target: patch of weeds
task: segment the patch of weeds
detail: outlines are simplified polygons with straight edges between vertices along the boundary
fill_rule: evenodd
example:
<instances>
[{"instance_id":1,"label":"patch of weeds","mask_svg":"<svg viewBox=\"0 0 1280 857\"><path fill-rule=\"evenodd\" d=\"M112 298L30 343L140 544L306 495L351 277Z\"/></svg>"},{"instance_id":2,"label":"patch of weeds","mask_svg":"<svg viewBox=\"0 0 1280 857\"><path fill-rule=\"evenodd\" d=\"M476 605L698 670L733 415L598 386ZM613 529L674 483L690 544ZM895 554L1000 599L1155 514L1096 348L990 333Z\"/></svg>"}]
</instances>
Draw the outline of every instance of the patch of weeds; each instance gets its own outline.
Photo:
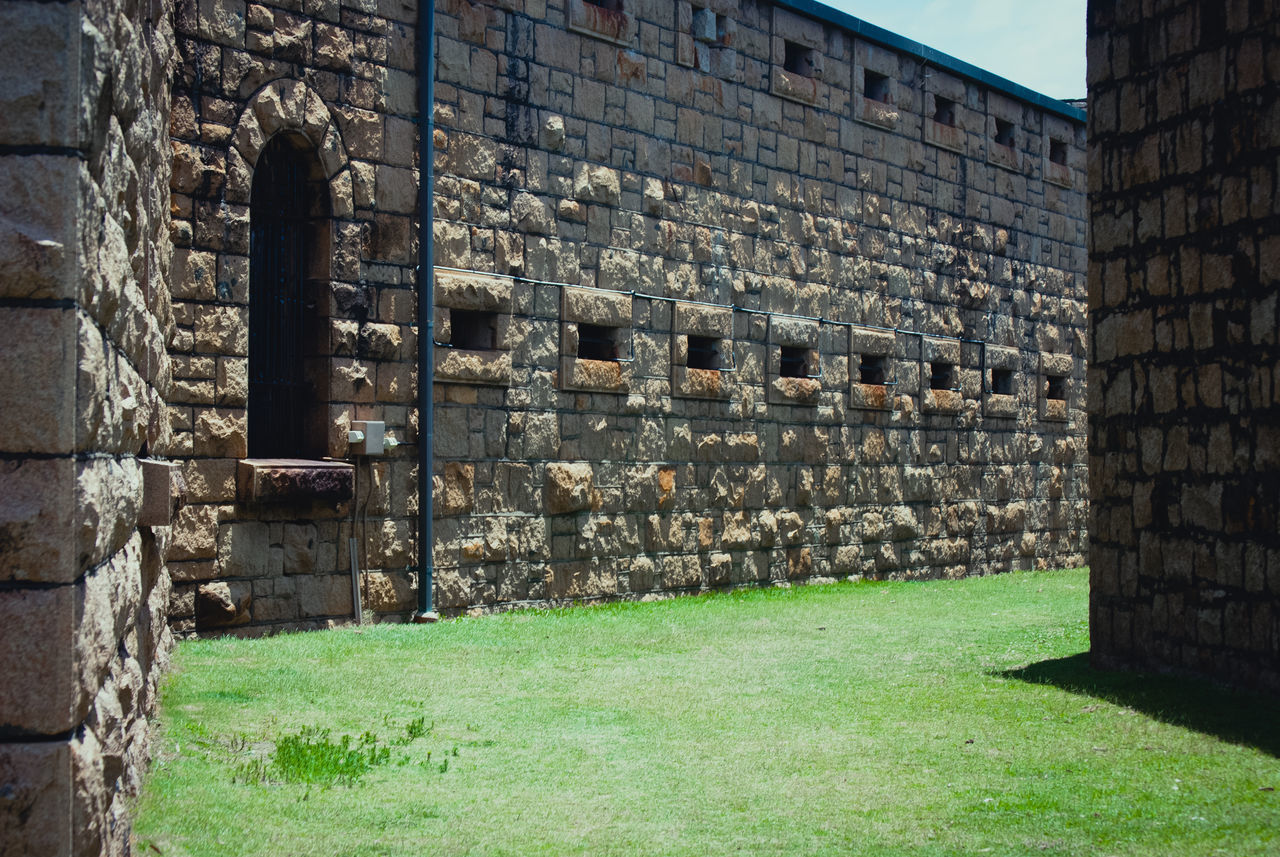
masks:
<instances>
[{"instance_id":1,"label":"patch of weeds","mask_svg":"<svg viewBox=\"0 0 1280 857\"><path fill-rule=\"evenodd\" d=\"M367 731L357 737L343 735L335 741L330 730L311 726L304 727L297 733L279 738L269 756L252 758L236 767L232 780L248 784L295 783L325 787L336 785L354 786L370 769L392 762L391 746L405 746L431 733L435 726L434 722L428 725L424 717L416 717L404 726L404 734L384 744L373 731ZM233 751L244 752L250 748L247 737L239 736L228 745ZM410 762L409 757L402 755L396 761L401 766ZM448 769L447 759L439 768L442 773ZM384 725L391 726L389 718L384 718ZM455 746L453 756L459 755ZM432 755L427 752L427 763Z\"/></svg>"},{"instance_id":2,"label":"patch of weeds","mask_svg":"<svg viewBox=\"0 0 1280 857\"><path fill-rule=\"evenodd\" d=\"M367 732L355 739L346 734L334 742L330 730L304 726L298 733L279 738L268 760L260 758L248 761L237 769L236 779L253 784L277 781L327 786L332 784L353 785L369 770L390 761L390 748L381 744L375 733Z\"/></svg>"}]
</instances>

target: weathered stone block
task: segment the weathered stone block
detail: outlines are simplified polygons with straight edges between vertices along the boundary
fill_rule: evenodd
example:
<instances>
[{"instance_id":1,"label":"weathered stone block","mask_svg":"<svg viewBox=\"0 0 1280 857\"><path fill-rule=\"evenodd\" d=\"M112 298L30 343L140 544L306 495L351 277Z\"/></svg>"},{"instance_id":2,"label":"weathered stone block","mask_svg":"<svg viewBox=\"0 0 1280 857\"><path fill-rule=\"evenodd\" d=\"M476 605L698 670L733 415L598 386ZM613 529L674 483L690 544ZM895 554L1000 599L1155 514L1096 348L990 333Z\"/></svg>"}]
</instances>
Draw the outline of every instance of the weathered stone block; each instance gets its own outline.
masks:
<instances>
[{"instance_id":1,"label":"weathered stone block","mask_svg":"<svg viewBox=\"0 0 1280 857\"><path fill-rule=\"evenodd\" d=\"M247 624L251 619L250 609L253 600L251 584L244 581L213 581L199 585L195 598L195 615L198 628L216 628Z\"/></svg>"},{"instance_id":2,"label":"weathered stone block","mask_svg":"<svg viewBox=\"0 0 1280 857\"><path fill-rule=\"evenodd\" d=\"M74 528L75 462L70 458L17 460L0 462L0 543L6 547L0 552L0 580L69 583L79 575L80 568L75 556Z\"/></svg>"},{"instance_id":3,"label":"weathered stone block","mask_svg":"<svg viewBox=\"0 0 1280 857\"><path fill-rule=\"evenodd\" d=\"M341 503L352 498L354 491L354 466L345 462L290 459L246 459L237 464L237 494L242 501L265 503L304 502Z\"/></svg>"},{"instance_id":4,"label":"weathered stone block","mask_svg":"<svg viewBox=\"0 0 1280 857\"><path fill-rule=\"evenodd\" d=\"M546 465L543 495L544 508L547 514L554 515L586 510L597 507L601 498L593 483L593 471L591 465L585 462L566 463L562 462L553 462Z\"/></svg>"},{"instance_id":5,"label":"weathered stone block","mask_svg":"<svg viewBox=\"0 0 1280 857\"><path fill-rule=\"evenodd\" d=\"M7 799L0 809L0 830L4 835L5 847L14 854L45 855L49 857L69 857L73 852L72 796L70 747L67 741L0 743L0 783L4 784Z\"/></svg>"},{"instance_id":6,"label":"weathered stone block","mask_svg":"<svg viewBox=\"0 0 1280 857\"><path fill-rule=\"evenodd\" d=\"M46 589L17 589L0 591L0 651L7 653L0 661L0 683L7 689L0 697L0 724L20 733L51 736L70 731L84 714L83 702L88 692L96 693L97 687L81 690L74 643L78 634L77 602L83 593L83 587L67 585Z\"/></svg>"},{"instance_id":7,"label":"weathered stone block","mask_svg":"<svg viewBox=\"0 0 1280 857\"><path fill-rule=\"evenodd\" d=\"M76 294L75 267L77 238L75 230L76 199L81 178L81 166L77 159L69 157L7 155L0 158L0 197L6 200L5 213L0 213L0 298L62 299ZM0 15L8 15L19 8L46 9L40 4L13 3L4 5ZM12 120L15 116L0 109L0 114ZM0 31L12 32L0 24ZM6 86L0 86L0 92L8 92Z\"/></svg>"},{"instance_id":8,"label":"weathered stone block","mask_svg":"<svg viewBox=\"0 0 1280 857\"><path fill-rule=\"evenodd\" d=\"M74 415L75 398L69 392L75 390L77 346L75 310L53 308L0 307L0 330L6 331L4 352L0 357L0 401L11 403L0 409L0 450L7 452L65 453L72 451L76 422Z\"/></svg>"}]
</instances>

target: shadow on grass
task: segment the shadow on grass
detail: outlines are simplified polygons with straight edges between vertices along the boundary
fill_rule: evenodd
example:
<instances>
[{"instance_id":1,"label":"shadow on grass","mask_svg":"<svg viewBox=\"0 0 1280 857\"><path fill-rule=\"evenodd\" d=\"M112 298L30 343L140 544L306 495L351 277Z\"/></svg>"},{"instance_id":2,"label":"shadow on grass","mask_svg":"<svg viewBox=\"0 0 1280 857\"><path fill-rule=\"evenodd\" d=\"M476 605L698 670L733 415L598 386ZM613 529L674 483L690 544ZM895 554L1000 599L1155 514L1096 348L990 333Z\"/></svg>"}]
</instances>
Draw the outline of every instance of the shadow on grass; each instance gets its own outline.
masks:
<instances>
[{"instance_id":1,"label":"shadow on grass","mask_svg":"<svg viewBox=\"0 0 1280 857\"><path fill-rule=\"evenodd\" d=\"M1085 653L1047 660L1016 669L994 671L991 675L1043 685L1051 685L1069 692L1089 696L1132 709L1164 722L1208 734L1228 742L1252 747L1280 759L1280 699L1221 687L1202 679L1145 673L1097 670L1089 664L1089 653Z\"/></svg>"}]
</instances>

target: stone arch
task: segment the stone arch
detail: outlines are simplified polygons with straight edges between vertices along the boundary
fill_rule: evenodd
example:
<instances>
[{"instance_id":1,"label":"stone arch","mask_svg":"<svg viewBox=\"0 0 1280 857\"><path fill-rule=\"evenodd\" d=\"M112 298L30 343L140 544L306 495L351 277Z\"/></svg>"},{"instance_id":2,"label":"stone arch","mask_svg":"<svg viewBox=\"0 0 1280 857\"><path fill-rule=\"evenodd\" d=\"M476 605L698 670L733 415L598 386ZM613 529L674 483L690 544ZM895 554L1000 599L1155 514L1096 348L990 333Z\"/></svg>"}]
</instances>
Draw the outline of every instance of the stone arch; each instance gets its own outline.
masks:
<instances>
[{"instance_id":1,"label":"stone arch","mask_svg":"<svg viewBox=\"0 0 1280 857\"><path fill-rule=\"evenodd\" d=\"M313 308L306 321L308 345L305 350L305 376L312 392L307 405L302 439L293 457L317 458L341 452L329 425L331 353L328 333L330 300L328 291L336 281L354 280L353 273L337 261L360 257L358 248L347 246L361 234L354 224L353 187L350 163L338 125L322 98L300 80L278 79L264 85L249 98L236 125L228 155L227 204L243 207L247 216L235 218L233 227L244 234L230 236L231 242L249 254L249 328L253 326L252 200L264 153L272 143L286 141L314 166L311 171L317 193L324 197L323 230L308 242L313 251L325 257L307 265L307 304ZM247 417L252 447L252 412ZM251 358L249 385L253 386ZM252 357L252 333L248 349Z\"/></svg>"},{"instance_id":2,"label":"stone arch","mask_svg":"<svg viewBox=\"0 0 1280 857\"><path fill-rule=\"evenodd\" d=\"M252 184L253 170L263 149L272 137L282 132L292 132L306 138L315 148L329 185L331 214L337 221L353 218L353 185L348 155L338 126L323 99L302 81L282 77L265 84L249 98L233 133L233 143L228 155L227 203L248 205Z\"/></svg>"}]
</instances>

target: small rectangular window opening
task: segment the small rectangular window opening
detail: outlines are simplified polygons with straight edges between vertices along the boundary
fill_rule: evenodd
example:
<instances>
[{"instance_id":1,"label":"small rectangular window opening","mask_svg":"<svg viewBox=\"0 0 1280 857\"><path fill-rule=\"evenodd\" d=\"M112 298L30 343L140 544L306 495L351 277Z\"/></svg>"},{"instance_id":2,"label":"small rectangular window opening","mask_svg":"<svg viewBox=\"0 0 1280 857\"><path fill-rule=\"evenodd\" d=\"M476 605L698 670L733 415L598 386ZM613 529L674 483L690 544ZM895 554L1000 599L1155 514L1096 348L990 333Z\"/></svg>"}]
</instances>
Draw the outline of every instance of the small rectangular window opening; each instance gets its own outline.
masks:
<instances>
[{"instance_id":1,"label":"small rectangular window opening","mask_svg":"<svg viewBox=\"0 0 1280 857\"><path fill-rule=\"evenodd\" d=\"M1051 375L1047 377L1047 385L1046 398L1050 400L1058 400L1065 401L1067 397L1067 380L1066 376L1061 376Z\"/></svg>"},{"instance_id":2,"label":"small rectangular window opening","mask_svg":"<svg viewBox=\"0 0 1280 857\"><path fill-rule=\"evenodd\" d=\"M625 12L623 0L585 0L588 4L596 6L610 12L621 13Z\"/></svg>"},{"instance_id":3,"label":"small rectangular window opening","mask_svg":"<svg viewBox=\"0 0 1280 857\"><path fill-rule=\"evenodd\" d=\"M889 88L889 80L887 76L868 70L864 70L864 86L863 91L866 98L886 103L892 103Z\"/></svg>"},{"instance_id":4,"label":"small rectangular window opening","mask_svg":"<svg viewBox=\"0 0 1280 857\"><path fill-rule=\"evenodd\" d=\"M1053 138L1051 138L1049 144L1049 159L1052 163L1065 166L1067 162L1067 145L1065 141Z\"/></svg>"},{"instance_id":5,"label":"small rectangular window opening","mask_svg":"<svg viewBox=\"0 0 1280 857\"><path fill-rule=\"evenodd\" d=\"M939 96L935 96L935 109L933 119L940 124L953 127L956 125L956 102Z\"/></svg>"},{"instance_id":6,"label":"small rectangular window opening","mask_svg":"<svg viewBox=\"0 0 1280 857\"><path fill-rule=\"evenodd\" d=\"M863 384L876 385L885 385L887 380L887 358L882 355L862 355L860 360L859 377L859 382Z\"/></svg>"},{"instance_id":7,"label":"small rectangular window opening","mask_svg":"<svg viewBox=\"0 0 1280 857\"><path fill-rule=\"evenodd\" d=\"M788 72L808 77L813 76L814 64L813 49L792 41L784 41L784 57L783 68Z\"/></svg>"},{"instance_id":8,"label":"small rectangular window opening","mask_svg":"<svg viewBox=\"0 0 1280 857\"><path fill-rule=\"evenodd\" d=\"M808 377L808 349L801 347L781 346L781 357L779 373L781 377L792 377L801 378Z\"/></svg>"},{"instance_id":9,"label":"small rectangular window opening","mask_svg":"<svg viewBox=\"0 0 1280 857\"><path fill-rule=\"evenodd\" d=\"M1013 372L1009 369L993 369L991 373L991 392L996 395L1013 395Z\"/></svg>"},{"instance_id":10,"label":"small rectangular window opening","mask_svg":"<svg viewBox=\"0 0 1280 857\"><path fill-rule=\"evenodd\" d=\"M493 312L454 309L450 311L451 345L456 348L470 350L494 350L496 342L496 330L497 314Z\"/></svg>"},{"instance_id":11,"label":"small rectangular window opening","mask_svg":"<svg viewBox=\"0 0 1280 857\"><path fill-rule=\"evenodd\" d=\"M690 368L709 370L716 370L720 368L719 361L719 340L713 337L699 336L688 336L686 366Z\"/></svg>"},{"instance_id":12,"label":"small rectangular window opening","mask_svg":"<svg viewBox=\"0 0 1280 857\"><path fill-rule=\"evenodd\" d=\"M577 357L581 359L608 361L615 361L619 360L616 339L616 328L598 325L578 323L578 342Z\"/></svg>"},{"instance_id":13,"label":"small rectangular window opening","mask_svg":"<svg viewBox=\"0 0 1280 857\"><path fill-rule=\"evenodd\" d=\"M1015 142L1013 123L996 117L995 122L996 129L994 139L996 143L1008 147L1013 147Z\"/></svg>"},{"instance_id":14,"label":"small rectangular window opening","mask_svg":"<svg viewBox=\"0 0 1280 857\"><path fill-rule=\"evenodd\" d=\"M931 364L930 388L936 390L953 390L958 388L956 368L954 364L936 362Z\"/></svg>"}]
</instances>

